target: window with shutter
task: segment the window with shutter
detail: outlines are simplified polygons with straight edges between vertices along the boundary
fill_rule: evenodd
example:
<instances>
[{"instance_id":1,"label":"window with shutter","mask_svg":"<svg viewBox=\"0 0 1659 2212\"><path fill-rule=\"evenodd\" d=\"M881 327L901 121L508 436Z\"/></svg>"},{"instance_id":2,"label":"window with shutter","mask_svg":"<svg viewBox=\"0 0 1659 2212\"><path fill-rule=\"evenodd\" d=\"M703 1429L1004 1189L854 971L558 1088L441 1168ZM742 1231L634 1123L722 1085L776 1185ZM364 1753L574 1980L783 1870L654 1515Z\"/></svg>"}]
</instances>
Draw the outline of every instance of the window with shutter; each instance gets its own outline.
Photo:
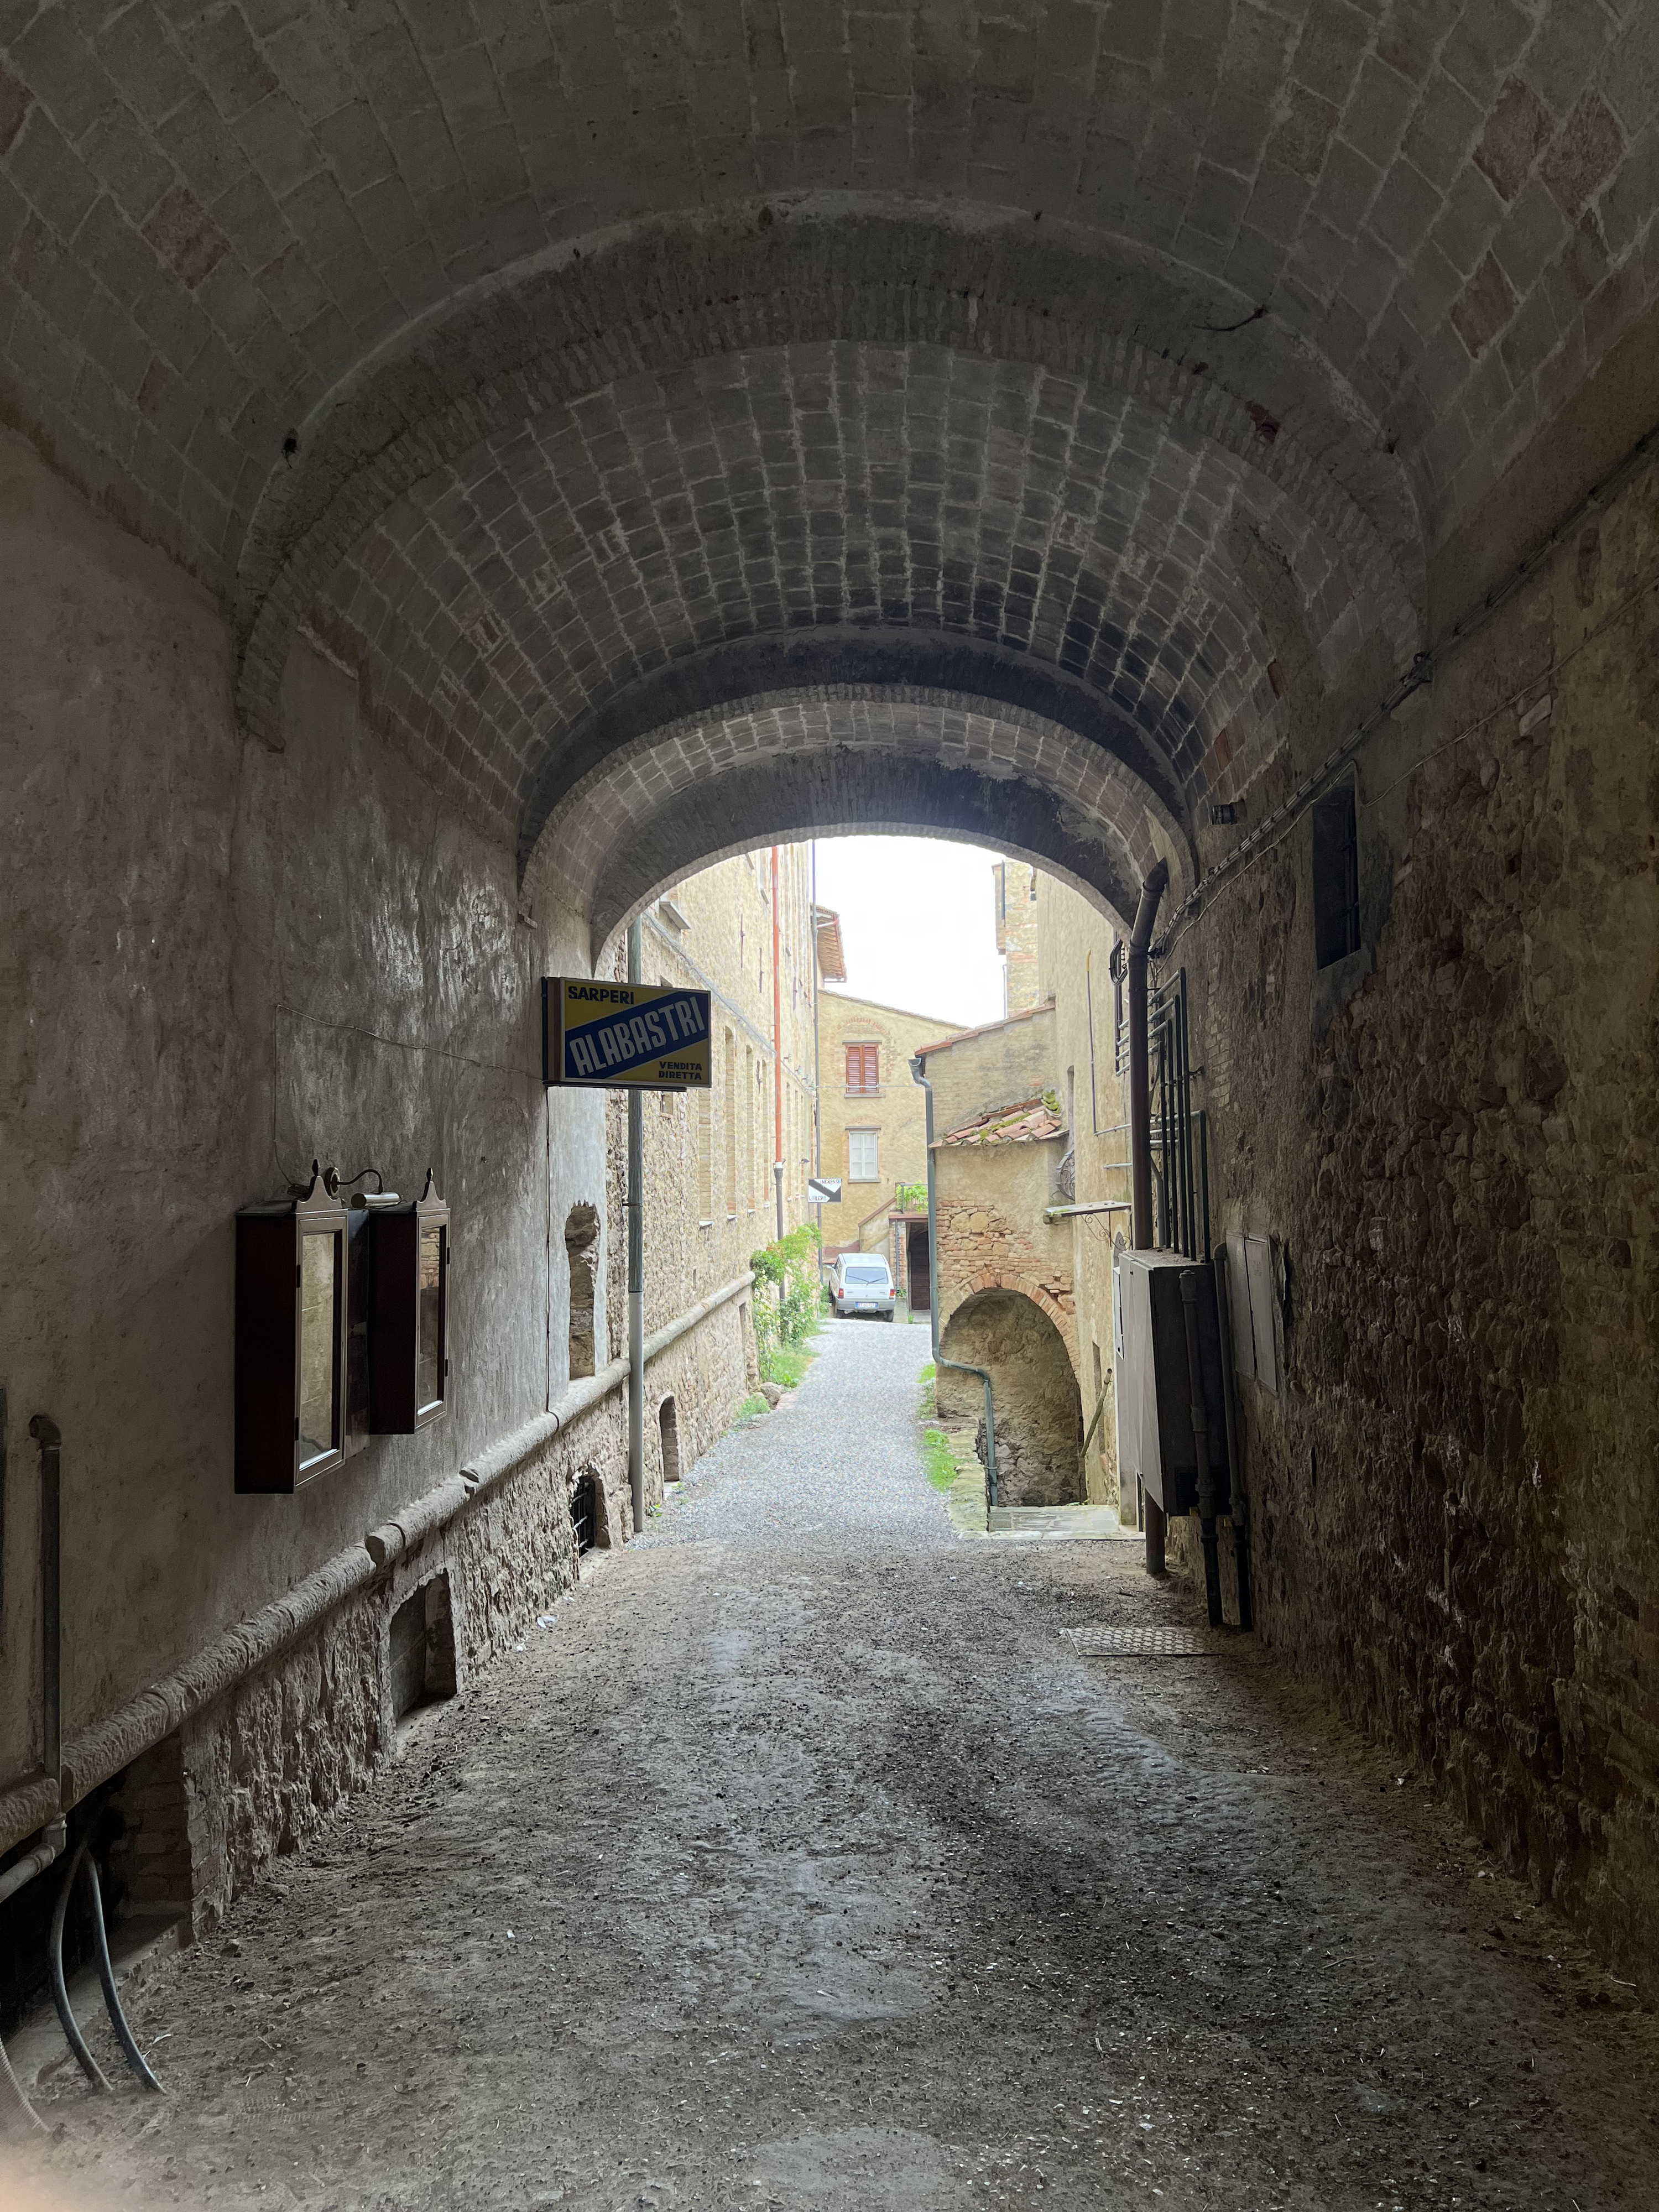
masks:
<instances>
[{"instance_id":1,"label":"window with shutter","mask_svg":"<svg viewBox=\"0 0 1659 2212\"><path fill-rule=\"evenodd\" d=\"M846 1086L848 1093L870 1095L879 1090L879 1048L873 1044L855 1044L846 1047Z\"/></svg>"},{"instance_id":2,"label":"window with shutter","mask_svg":"<svg viewBox=\"0 0 1659 2212\"><path fill-rule=\"evenodd\" d=\"M873 1182L878 1180L878 1132L872 1129L848 1131L848 1176L849 1181L859 1182Z\"/></svg>"}]
</instances>

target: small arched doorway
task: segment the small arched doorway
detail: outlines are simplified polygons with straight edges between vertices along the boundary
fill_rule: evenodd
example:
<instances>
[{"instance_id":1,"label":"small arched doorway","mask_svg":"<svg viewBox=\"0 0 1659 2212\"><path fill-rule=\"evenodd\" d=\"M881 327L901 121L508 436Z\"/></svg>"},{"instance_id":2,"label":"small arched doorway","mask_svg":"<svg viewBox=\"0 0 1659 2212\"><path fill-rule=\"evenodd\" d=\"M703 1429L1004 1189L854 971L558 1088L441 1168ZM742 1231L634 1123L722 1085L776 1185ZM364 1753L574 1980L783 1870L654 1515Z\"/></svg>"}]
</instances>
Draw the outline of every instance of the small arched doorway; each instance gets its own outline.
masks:
<instances>
[{"instance_id":1,"label":"small arched doorway","mask_svg":"<svg viewBox=\"0 0 1659 2212\"><path fill-rule=\"evenodd\" d=\"M992 1377L998 1465L998 1504L1004 1506L1040 1506L1077 1503L1085 1496L1081 1462L1082 1422L1080 1393L1066 1344L1051 1318L1020 1291L997 1288L971 1296L954 1310L939 1340L942 1358L986 1370ZM936 1394L942 1418L976 1425L976 1446L982 1462L986 1456L982 1389L976 1378L940 1366Z\"/></svg>"},{"instance_id":2,"label":"small arched doorway","mask_svg":"<svg viewBox=\"0 0 1659 2212\"><path fill-rule=\"evenodd\" d=\"M568 1279L568 1377L572 1381L595 1374L595 1289L592 1249L599 1232L599 1219L595 1207L580 1203L571 1209L564 1231Z\"/></svg>"},{"instance_id":3,"label":"small arched doorway","mask_svg":"<svg viewBox=\"0 0 1659 2212\"><path fill-rule=\"evenodd\" d=\"M681 1469L677 1407L674 1397L671 1395L662 1400L659 1411L661 1476L665 1486L680 1480Z\"/></svg>"}]
</instances>

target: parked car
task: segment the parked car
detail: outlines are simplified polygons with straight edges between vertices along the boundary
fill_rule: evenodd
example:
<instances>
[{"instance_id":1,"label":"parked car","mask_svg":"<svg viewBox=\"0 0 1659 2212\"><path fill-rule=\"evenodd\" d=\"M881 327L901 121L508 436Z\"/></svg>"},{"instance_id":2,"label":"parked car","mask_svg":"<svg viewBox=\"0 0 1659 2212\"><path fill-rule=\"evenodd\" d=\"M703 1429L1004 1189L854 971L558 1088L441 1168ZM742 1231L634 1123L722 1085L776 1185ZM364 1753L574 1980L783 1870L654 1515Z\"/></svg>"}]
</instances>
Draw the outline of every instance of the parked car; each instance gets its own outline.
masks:
<instances>
[{"instance_id":1,"label":"parked car","mask_svg":"<svg viewBox=\"0 0 1659 2212\"><path fill-rule=\"evenodd\" d=\"M882 1255L856 1252L838 1255L832 1266L830 1282L832 1312L838 1317L861 1315L878 1316L890 1322L895 1317L896 1291L887 1260Z\"/></svg>"}]
</instances>

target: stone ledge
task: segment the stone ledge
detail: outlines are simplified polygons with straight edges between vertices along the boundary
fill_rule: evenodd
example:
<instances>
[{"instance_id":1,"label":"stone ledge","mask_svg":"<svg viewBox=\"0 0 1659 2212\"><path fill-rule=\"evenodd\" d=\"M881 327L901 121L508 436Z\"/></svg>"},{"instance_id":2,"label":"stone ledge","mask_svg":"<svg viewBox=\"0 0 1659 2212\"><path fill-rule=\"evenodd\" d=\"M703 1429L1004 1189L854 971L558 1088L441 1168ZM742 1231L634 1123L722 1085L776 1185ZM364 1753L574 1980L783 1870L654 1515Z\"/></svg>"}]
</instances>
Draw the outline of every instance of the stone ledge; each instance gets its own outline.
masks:
<instances>
[{"instance_id":1,"label":"stone ledge","mask_svg":"<svg viewBox=\"0 0 1659 2212\"><path fill-rule=\"evenodd\" d=\"M466 1466L338 1554L259 1613L225 1632L185 1664L150 1686L118 1711L76 1736L64 1750L61 1788L43 1774L0 1793L0 1851L19 1843L168 1735L296 1641L403 1554L459 1514L550 1441L626 1383L629 1363L623 1359L566 1389L555 1408L488 1447ZM746 1272L653 1334L644 1346L647 1366L699 1324L752 1286L754 1275Z\"/></svg>"}]
</instances>

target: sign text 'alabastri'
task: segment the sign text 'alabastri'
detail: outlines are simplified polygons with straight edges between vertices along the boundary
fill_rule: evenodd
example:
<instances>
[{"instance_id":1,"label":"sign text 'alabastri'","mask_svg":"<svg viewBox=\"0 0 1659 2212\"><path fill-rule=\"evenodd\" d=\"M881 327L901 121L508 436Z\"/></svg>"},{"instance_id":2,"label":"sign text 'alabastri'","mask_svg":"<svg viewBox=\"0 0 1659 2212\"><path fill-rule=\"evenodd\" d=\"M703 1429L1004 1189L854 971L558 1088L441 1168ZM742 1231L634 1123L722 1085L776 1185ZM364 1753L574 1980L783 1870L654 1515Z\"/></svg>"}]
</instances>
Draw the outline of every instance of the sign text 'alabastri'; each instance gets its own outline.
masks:
<instances>
[{"instance_id":1,"label":"sign text 'alabastri'","mask_svg":"<svg viewBox=\"0 0 1659 2212\"><path fill-rule=\"evenodd\" d=\"M543 978L543 1073L547 1085L669 1090L711 1086L710 994L705 990L609 982L593 978Z\"/></svg>"}]
</instances>

